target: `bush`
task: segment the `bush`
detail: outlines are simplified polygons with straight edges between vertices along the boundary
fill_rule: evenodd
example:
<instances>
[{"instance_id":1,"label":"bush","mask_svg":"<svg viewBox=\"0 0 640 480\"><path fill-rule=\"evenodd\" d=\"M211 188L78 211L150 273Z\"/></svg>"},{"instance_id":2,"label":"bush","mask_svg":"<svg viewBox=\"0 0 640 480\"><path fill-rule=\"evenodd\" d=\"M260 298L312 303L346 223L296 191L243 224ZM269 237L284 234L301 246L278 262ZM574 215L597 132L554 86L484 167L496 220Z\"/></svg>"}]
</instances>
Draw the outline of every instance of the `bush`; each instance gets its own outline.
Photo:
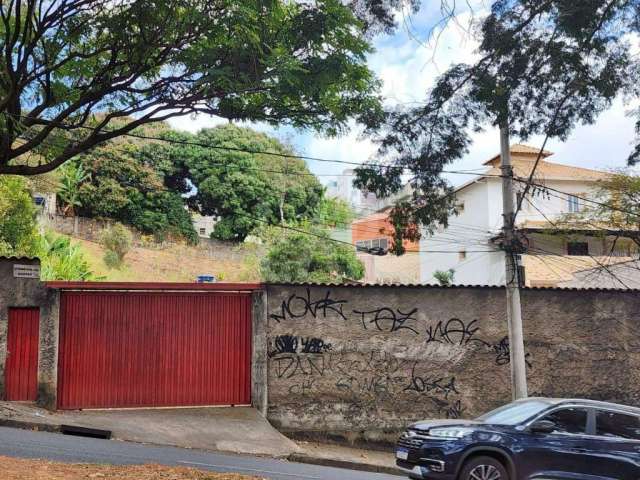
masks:
<instances>
[{"instance_id":1,"label":"bush","mask_svg":"<svg viewBox=\"0 0 640 480\"><path fill-rule=\"evenodd\" d=\"M58 236L48 232L40 240L39 255L41 259L41 280L94 280L96 279L87 261L78 245L72 245L68 237Z\"/></svg>"},{"instance_id":2,"label":"bush","mask_svg":"<svg viewBox=\"0 0 640 480\"><path fill-rule=\"evenodd\" d=\"M103 231L101 239L102 243L106 250L104 257L104 261L107 266L111 268L119 268L123 265L125 256L130 250L132 243L132 236L128 229L121 224L118 223Z\"/></svg>"},{"instance_id":3,"label":"bush","mask_svg":"<svg viewBox=\"0 0 640 480\"><path fill-rule=\"evenodd\" d=\"M317 228L313 229L303 225L300 232L284 233L270 245L267 255L261 262L260 269L263 280L269 282L334 282L339 283L362 279L365 273L363 263L357 258L355 248L331 240L327 231Z\"/></svg>"}]
</instances>

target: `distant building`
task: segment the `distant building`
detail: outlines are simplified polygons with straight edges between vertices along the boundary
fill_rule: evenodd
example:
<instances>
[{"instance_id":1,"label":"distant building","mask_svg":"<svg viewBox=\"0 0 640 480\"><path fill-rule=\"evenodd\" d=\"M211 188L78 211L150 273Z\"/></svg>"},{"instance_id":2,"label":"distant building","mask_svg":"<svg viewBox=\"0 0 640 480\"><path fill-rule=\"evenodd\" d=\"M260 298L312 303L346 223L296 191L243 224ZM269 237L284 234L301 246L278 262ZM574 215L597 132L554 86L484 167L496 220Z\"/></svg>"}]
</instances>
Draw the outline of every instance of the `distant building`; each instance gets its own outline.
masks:
<instances>
[{"instance_id":1,"label":"distant building","mask_svg":"<svg viewBox=\"0 0 640 480\"><path fill-rule=\"evenodd\" d=\"M358 258L362 261L365 267L365 283L420 283L420 273L419 242L404 241L406 252L403 256L398 256L388 253L393 244L393 235L394 229L389 220L390 207L383 211L374 213L355 220L351 225L352 244L356 245Z\"/></svg>"},{"instance_id":2,"label":"distant building","mask_svg":"<svg viewBox=\"0 0 640 480\"><path fill-rule=\"evenodd\" d=\"M197 214L193 214L192 219L194 228L199 237L206 238L210 238L218 218L211 216L204 216Z\"/></svg>"},{"instance_id":3,"label":"distant building","mask_svg":"<svg viewBox=\"0 0 640 480\"><path fill-rule=\"evenodd\" d=\"M594 195L599 181L609 176L604 172L554 163L547 160L552 152L545 152L535 171L534 182L564 193L559 194L539 188L528 192L522 203L522 208L517 217L516 226L527 249L527 253L520 256L521 271L526 286L553 286L568 285L586 287L610 286L611 282L603 280L607 275L605 271L611 265L632 261L637 258L638 252L629 239L621 238L612 230L595 228L587 230L577 227L573 229L565 224L559 230L555 222L584 208L584 198ZM499 154L485 163L488 170L456 189L456 197L459 207L459 216L450 216L447 229L441 226L433 235L424 234L420 243L422 283L436 283L433 274L437 271L455 270L454 284L505 285L505 271L504 252L498 248L501 239L502 217L502 184ZM511 151L514 174L520 178L529 178L540 149L522 145L513 145ZM524 183L516 182L515 202L523 195ZM601 275L589 274L593 269L599 269ZM615 268L622 272L629 269Z\"/></svg>"},{"instance_id":4,"label":"distant building","mask_svg":"<svg viewBox=\"0 0 640 480\"><path fill-rule=\"evenodd\" d=\"M327 185L327 196L341 199L348 203L356 212L366 214L383 209L395 203L399 198L408 197L411 193L411 189L409 185L405 185L403 189L395 195L382 199L377 197L375 194L363 191L353 186L353 182L355 173L354 169L346 169L336 180L330 181Z\"/></svg>"}]
</instances>

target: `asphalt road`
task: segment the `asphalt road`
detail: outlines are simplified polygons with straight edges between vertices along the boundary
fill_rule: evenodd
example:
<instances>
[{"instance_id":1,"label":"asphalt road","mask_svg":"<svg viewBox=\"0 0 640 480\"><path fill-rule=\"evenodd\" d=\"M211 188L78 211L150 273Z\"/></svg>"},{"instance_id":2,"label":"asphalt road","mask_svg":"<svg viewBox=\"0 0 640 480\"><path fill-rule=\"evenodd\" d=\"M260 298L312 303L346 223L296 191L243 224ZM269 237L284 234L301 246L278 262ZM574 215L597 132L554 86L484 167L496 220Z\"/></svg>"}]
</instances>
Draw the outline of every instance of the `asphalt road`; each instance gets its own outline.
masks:
<instances>
[{"instance_id":1,"label":"asphalt road","mask_svg":"<svg viewBox=\"0 0 640 480\"><path fill-rule=\"evenodd\" d=\"M258 457L228 455L181 448L143 445L133 443L86 438L0 427L0 455L24 458L40 458L71 463L79 462L121 465L150 463L191 467L219 472L232 472L277 480L397 480L402 477L389 475L363 472L289 462Z\"/></svg>"}]
</instances>

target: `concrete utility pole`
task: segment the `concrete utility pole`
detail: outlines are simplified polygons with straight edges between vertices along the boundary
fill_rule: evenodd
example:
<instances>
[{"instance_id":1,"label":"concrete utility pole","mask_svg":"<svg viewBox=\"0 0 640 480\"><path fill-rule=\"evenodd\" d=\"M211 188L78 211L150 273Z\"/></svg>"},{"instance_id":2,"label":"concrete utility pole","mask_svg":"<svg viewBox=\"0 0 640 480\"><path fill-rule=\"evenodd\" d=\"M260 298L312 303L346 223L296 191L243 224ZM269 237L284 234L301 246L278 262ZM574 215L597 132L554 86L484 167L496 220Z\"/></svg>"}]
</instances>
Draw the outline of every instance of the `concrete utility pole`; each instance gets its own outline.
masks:
<instances>
[{"instance_id":1,"label":"concrete utility pole","mask_svg":"<svg viewBox=\"0 0 640 480\"><path fill-rule=\"evenodd\" d=\"M508 124L500 126L501 154L502 191L503 201L503 237L505 257L507 311L508 331L510 350L510 359L512 394L514 400L527 397L526 367L521 309L518 266L516 260L517 249L515 247L517 243L514 230L515 214L514 200L513 173L511 162L509 133Z\"/></svg>"}]
</instances>

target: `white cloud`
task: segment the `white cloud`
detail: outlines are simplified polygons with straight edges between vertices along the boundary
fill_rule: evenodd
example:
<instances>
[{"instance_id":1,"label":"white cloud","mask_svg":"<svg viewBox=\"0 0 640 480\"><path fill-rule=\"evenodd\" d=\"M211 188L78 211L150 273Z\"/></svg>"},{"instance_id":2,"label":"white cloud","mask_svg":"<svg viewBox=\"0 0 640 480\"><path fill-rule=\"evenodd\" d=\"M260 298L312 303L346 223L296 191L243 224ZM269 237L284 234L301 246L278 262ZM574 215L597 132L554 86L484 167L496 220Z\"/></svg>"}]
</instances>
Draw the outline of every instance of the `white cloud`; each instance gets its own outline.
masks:
<instances>
[{"instance_id":1,"label":"white cloud","mask_svg":"<svg viewBox=\"0 0 640 480\"><path fill-rule=\"evenodd\" d=\"M198 115L187 115L178 117L174 117L168 120L168 122L171 126L173 128L194 133L204 128L211 128L218 125L224 124L228 122L226 119L220 117L209 115L200 114Z\"/></svg>"}]
</instances>

